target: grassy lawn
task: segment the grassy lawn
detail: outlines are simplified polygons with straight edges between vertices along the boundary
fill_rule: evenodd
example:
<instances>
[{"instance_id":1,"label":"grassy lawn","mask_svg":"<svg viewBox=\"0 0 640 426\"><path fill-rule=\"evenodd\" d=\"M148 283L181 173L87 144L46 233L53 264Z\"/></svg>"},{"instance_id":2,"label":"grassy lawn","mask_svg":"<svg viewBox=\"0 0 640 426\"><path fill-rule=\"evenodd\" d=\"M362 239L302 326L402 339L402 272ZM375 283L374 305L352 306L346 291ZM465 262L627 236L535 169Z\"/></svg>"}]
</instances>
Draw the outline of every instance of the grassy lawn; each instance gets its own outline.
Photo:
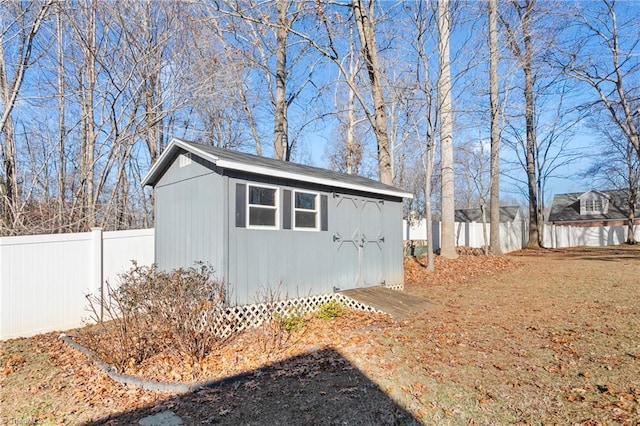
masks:
<instances>
[{"instance_id":1,"label":"grassy lawn","mask_svg":"<svg viewBox=\"0 0 640 426\"><path fill-rule=\"evenodd\" d=\"M341 321L326 323L333 331L326 340L315 342L322 350L281 369L292 374L274 371L186 397L154 393L115 384L82 356L56 339L55 334L2 342L1 367L0 423L78 424L113 416L112 424L125 424L152 412L169 408L189 423L211 422L227 424L253 423L247 411L257 411L256 424L282 419L286 423L332 423L320 420L328 403L350 408L341 419L350 423L503 424L640 424L640 247L582 248L548 251L523 251L500 260L466 255L454 261L438 261L438 273L430 276L415 260L408 260L406 292L425 296L438 304L436 308L400 323L381 322L341 334ZM390 417L370 412L376 397L386 407L408 413ZM306 409L308 417L285 417L285 413Z\"/></svg>"}]
</instances>

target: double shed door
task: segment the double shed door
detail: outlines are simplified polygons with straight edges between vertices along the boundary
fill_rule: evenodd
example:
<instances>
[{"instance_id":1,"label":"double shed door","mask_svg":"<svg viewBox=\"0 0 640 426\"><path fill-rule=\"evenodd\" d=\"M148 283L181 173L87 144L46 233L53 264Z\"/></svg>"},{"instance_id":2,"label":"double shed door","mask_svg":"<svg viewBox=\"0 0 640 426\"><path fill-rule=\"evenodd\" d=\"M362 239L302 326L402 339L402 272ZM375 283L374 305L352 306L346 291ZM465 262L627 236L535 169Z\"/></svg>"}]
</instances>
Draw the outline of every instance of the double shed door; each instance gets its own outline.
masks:
<instances>
[{"instance_id":1,"label":"double shed door","mask_svg":"<svg viewBox=\"0 0 640 426\"><path fill-rule=\"evenodd\" d=\"M341 278L338 286L341 291L352 288L376 286L381 284L383 280L383 261L385 237L384 238L383 217L384 201L361 197L342 195L335 195L335 231L333 238L335 249L335 266Z\"/></svg>"}]
</instances>

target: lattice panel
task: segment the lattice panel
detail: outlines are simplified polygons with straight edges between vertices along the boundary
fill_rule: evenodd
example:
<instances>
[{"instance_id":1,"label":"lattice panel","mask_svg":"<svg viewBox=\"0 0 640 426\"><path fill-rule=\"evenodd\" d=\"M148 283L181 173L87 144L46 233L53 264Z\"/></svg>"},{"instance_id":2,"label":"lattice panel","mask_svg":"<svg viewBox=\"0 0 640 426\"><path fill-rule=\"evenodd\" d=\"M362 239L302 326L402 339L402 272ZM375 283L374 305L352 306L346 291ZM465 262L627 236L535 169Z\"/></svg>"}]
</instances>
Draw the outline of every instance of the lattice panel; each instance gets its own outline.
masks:
<instances>
[{"instance_id":1,"label":"lattice panel","mask_svg":"<svg viewBox=\"0 0 640 426\"><path fill-rule=\"evenodd\" d=\"M384 313L384 312L362 303L356 300L350 298L339 293L334 294L335 298L338 302L343 304L348 307L360 310L367 312L380 313Z\"/></svg>"},{"instance_id":2,"label":"lattice panel","mask_svg":"<svg viewBox=\"0 0 640 426\"><path fill-rule=\"evenodd\" d=\"M404 291L404 284L398 284L396 285L385 285L386 288L393 290L400 291Z\"/></svg>"},{"instance_id":3,"label":"lattice panel","mask_svg":"<svg viewBox=\"0 0 640 426\"><path fill-rule=\"evenodd\" d=\"M263 322L271 320L275 314L286 317L288 315L304 315L317 310L321 305L334 300L348 307L368 312L379 313L384 313L374 308L338 293L320 295L286 300L269 303L252 304L227 308L224 313L216 314L212 312L203 316L199 329L207 328L217 336L226 337L246 329L259 327Z\"/></svg>"}]
</instances>

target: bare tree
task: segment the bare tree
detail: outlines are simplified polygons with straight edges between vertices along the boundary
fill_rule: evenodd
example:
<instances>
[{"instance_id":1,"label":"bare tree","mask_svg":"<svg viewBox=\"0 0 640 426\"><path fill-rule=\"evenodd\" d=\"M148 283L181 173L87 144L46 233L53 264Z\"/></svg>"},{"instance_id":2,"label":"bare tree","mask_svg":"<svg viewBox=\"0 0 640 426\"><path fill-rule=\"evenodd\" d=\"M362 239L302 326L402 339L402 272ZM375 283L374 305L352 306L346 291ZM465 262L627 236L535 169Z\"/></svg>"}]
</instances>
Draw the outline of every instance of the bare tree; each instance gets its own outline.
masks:
<instances>
[{"instance_id":1,"label":"bare tree","mask_svg":"<svg viewBox=\"0 0 640 426\"><path fill-rule=\"evenodd\" d=\"M577 127L585 115L586 111L574 108L572 102L572 93L576 89L569 81L561 79L556 75L554 79L538 85L535 90L535 100L536 110L544 111L544 115L537 115L535 119L536 133L536 144L534 148L535 163L534 164L535 180L539 217L538 222L541 228L543 223L542 213L545 208L545 196L548 192L547 185L554 178L567 178L571 176L571 166L583 157L580 147L576 147L574 137ZM528 174L523 180L516 170L527 170L527 145L526 128L522 129L517 116L508 117L503 131L502 143L516 155L514 160L508 159L504 160L505 165L510 168L506 170L506 177L510 180L517 183L519 187L526 188L523 193L527 197L529 189ZM553 69L549 69L550 75ZM542 238L541 232L538 238Z\"/></svg>"},{"instance_id":2,"label":"bare tree","mask_svg":"<svg viewBox=\"0 0 640 426\"><path fill-rule=\"evenodd\" d=\"M31 64L34 41L43 22L49 14L53 1L42 2L30 1L31 2L13 4L14 12L3 17L2 37L3 41L0 45L0 94L2 101L2 114L0 118L0 135L3 139L0 144L0 157L2 158L4 175L4 191L2 203L3 215L11 230L19 227L21 206L20 190L18 180L17 151L12 113L21 90L27 70ZM5 57L5 38L13 38L19 40L10 58Z\"/></svg>"},{"instance_id":3,"label":"bare tree","mask_svg":"<svg viewBox=\"0 0 640 426\"><path fill-rule=\"evenodd\" d=\"M498 50L497 9L497 0L489 0L488 5L489 41L489 52L490 66L489 70L490 88L491 155L490 164L490 239L489 250L491 254L497 255L502 254L500 239L500 187L499 183L500 163L500 138L499 117Z\"/></svg>"},{"instance_id":4,"label":"bare tree","mask_svg":"<svg viewBox=\"0 0 640 426\"><path fill-rule=\"evenodd\" d=\"M289 161L290 157L288 135L287 101L286 96L287 68L287 53L288 19L287 15L288 9L288 0L276 0L277 19L276 36L276 59L275 82L274 147L275 158Z\"/></svg>"},{"instance_id":5,"label":"bare tree","mask_svg":"<svg viewBox=\"0 0 640 426\"><path fill-rule=\"evenodd\" d=\"M517 15L517 22L518 28L513 27L510 22L501 15L501 19L506 30L509 47L519 63L524 76L524 82L523 89L525 101L526 141L526 168L528 187L529 213L529 235L527 247L532 248L540 247L540 234L539 229L541 212L539 210L536 180L536 146L537 146L535 121L536 115L534 96L535 75L533 65L533 46L531 30L531 24L532 16L535 12L536 0L512 0L510 3L513 7Z\"/></svg>"},{"instance_id":6,"label":"bare tree","mask_svg":"<svg viewBox=\"0 0 640 426\"><path fill-rule=\"evenodd\" d=\"M605 185L610 188L615 188L624 192L626 196L627 218L627 235L626 240L627 244L636 244L634 232L638 199L640 195L640 161L634 147L615 121L610 117L600 117L607 112L603 111L592 123L592 127L608 142L593 159L589 168L584 172L583 177Z\"/></svg>"},{"instance_id":7,"label":"bare tree","mask_svg":"<svg viewBox=\"0 0 640 426\"><path fill-rule=\"evenodd\" d=\"M336 117L339 123L336 138L337 146L331 148L335 150L330 155L330 163L332 168L348 174L359 174L363 159L363 140L366 136L358 132L358 126L367 119L358 116L355 87L357 87L357 77L362 65L360 58L356 51L356 46L354 38L354 21L348 20L348 50L344 58L347 63L345 67L346 74L339 77L345 79L347 96L346 102L343 107L341 99L345 90L339 80L335 86L334 102L337 108Z\"/></svg>"},{"instance_id":8,"label":"bare tree","mask_svg":"<svg viewBox=\"0 0 640 426\"><path fill-rule=\"evenodd\" d=\"M289 117L290 108L296 102L300 102L308 89L313 87L312 80L315 64L308 54L309 46L291 37L305 34L306 16L312 13L311 3L288 0L275 0L259 5L253 1L241 2L224 0L214 2L213 12L227 18L226 27L220 26L220 31L230 35L224 39L230 47L243 53L249 67L259 71L263 77L259 79L264 85L264 95L269 96L273 125L273 142L275 158L289 161L295 148L296 138L292 136ZM251 125L257 121L252 110L245 108ZM252 125L252 134L257 137L256 127ZM257 142L257 151L262 151L260 142ZM247 99L245 91L240 99Z\"/></svg>"},{"instance_id":9,"label":"bare tree","mask_svg":"<svg viewBox=\"0 0 640 426\"><path fill-rule=\"evenodd\" d=\"M20 132L10 131L9 158L19 158L10 169L15 171L18 197L14 197L16 209L7 209L4 172L2 186L3 234L82 231L96 225L111 229L147 226L152 223L153 198L151 193L140 186L140 178L159 155L170 134L182 130L184 134L202 112L192 113L197 106L195 92L210 81L199 77L212 73L194 73L195 67L207 62L211 65L211 56L194 61L193 44L207 18L201 6L182 3L156 2L104 3L88 0L81 2L33 2L13 3L9 9L16 16L3 16L2 64L7 88L13 81L15 64L20 64L25 75L27 65L38 72L39 79L26 78L30 111L28 117L19 93L12 102L2 102L3 107L16 104L15 110L5 118L2 141L3 167L12 161L5 161L5 131L16 122L21 128ZM239 104L227 109L218 101L216 115L207 125L219 134L226 131L220 123L230 123L229 114L238 114ZM33 19L51 4L56 21L43 19L39 34L52 35L28 44ZM238 99L228 93L238 87L230 84L207 94L210 106L215 95L220 99ZM222 61L211 68L221 68L229 74L224 79L231 82L244 75ZM19 224L6 216L5 211L19 212L16 218L25 218L24 224ZM221 81L223 72L216 72L214 77ZM234 137L226 134L224 144ZM35 40L35 27L30 37ZM194 102L185 109L186 101ZM207 43L215 45L215 38Z\"/></svg>"},{"instance_id":10,"label":"bare tree","mask_svg":"<svg viewBox=\"0 0 640 426\"><path fill-rule=\"evenodd\" d=\"M345 150L344 155L346 163L345 173L349 174L357 174L362 158L362 143L356 140L356 126L358 123L356 116L355 93L354 88L356 85L355 79L359 69L357 57L354 50L352 21L349 21L349 51L347 55L348 65L348 75L343 77L349 80L347 86L348 97L347 100L347 114L345 128Z\"/></svg>"},{"instance_id":11,"label":"bare tree","mask_svg":"<svg viewBox=\"0 0 640 426\"><path fill-rule=\"evenodd\" d=\"M58 203L56 232L62 232L65 225L66 186L66 135L67 131L65 117L66 108L65 99L65 71L64 28L63 15L64 11L62 2L58 2L56 13L56 31L57 75L58 129L57 186Z\"/></svg>"},{"instance_id":12,"label":"bare tree","mask_svg":"<svg viewBox=\"0 0 640 426\"><path fill-rule=\"evenodd\" d=\"M363 0L354 0L353 4L354 18L356 22L362 50L370 82L374 113L373 127L376 137L378 152L378 159L380 182L393 185L393 171L389 143L389 138L387 126L387 117L382 78L382 72L376 40L376 36L374 16L374 0L369 0L366 9Z\"/></svg>"},{"instance_id":13,"label":"bare tree","mask_svg":"<svg viewBox=\"0 0 640 426\"><path fill-rule=\"evenodd\" d=\"M435 270L434 261L432 203L432 195L435 145L436 141L435 131L437 127L438 117L438 111L437 104L434 100L436 94L434 86L431 82L429 70L431 60L427 53L427 39L429 35L430 21L429 17L430 9L428 2L420 1L415 4L415 11L412 17L412 21L415 26L415 46L417 63L416 70L416 79L418 91L422 94L424 105L422 120L416 120L416 132L424 141L424 147L421 151L422 162L424 170L424 195L427 244L427 268L430 272ZM424 131L420 131L417 123L424 121Z\"/></svg>"},{"instance_id":14,"label":"bare tree","mask_svg":"<svg viewBox=\"0 0 640 426\"><path fill-rule=\"evenodd\" d=\"M599 7L580 7L575 17L578 22L577 34L568 44L557 59L567 74L591 87L597 98L591 105L603 108L609 113L613 121L620 129L640 159L640 136L636 118L640 112L640 81L637 76L640 69L640 63L637 59L640 36L638 29L638 20L640 16L637 5L627 2L617 2L613 0L602 0ZM619 20L618 9L623 9L623 21Z\"/></svg>"},{"instance_id":15,"label":"bare tree","mask_svg":"<svg viewBox=\"0 0 640 426\"><path fill-rule=\"evenodd\" d=\"M437 5L438 42L439 64L438 92L440 115L440 146L441 168L441 256L448 258L457 258L455 247L454 211L455 207L454 190L453 132L453 112L451 100L451 76L449 54L449 43L451 28L451 14L448 0L438 0Z\"/></svg>"}]
</instances>

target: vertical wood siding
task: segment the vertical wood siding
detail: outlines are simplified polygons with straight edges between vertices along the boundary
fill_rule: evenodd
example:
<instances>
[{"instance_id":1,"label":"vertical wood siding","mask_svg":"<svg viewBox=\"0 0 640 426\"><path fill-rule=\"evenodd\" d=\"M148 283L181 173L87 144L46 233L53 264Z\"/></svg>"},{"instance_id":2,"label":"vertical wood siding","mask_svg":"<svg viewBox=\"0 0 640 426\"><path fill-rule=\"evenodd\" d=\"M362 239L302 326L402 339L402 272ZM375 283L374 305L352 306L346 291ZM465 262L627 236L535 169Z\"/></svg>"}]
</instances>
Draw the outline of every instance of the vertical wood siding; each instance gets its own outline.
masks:
<instances>
[{"instance_id":1,"label":"vertical wood siding","mask_svg":"<svg viewBox=\"0 0 640 426\"><path fill-rule=\"evenodd\" d=\"M320 192L320 204L327 215L320 218L322 231L304 231L280 228L276 230L253 229L235 226L235 209L229 210L229 228L228 251L229 256L228 283L231 292L230 303L238 305L260 301L261 297L272 289L278 291L281 298L324 294L355 287L385 284L394 285L403 283L401 202L387 200L380 204L379 199L353 195L356 204L353 209L339 207L342 199L343 205L351 202L319 188L302 188L271 179L265 179L264 183L278 186L281 192L299 189ZM251 183L249 179L229 178L229 205L235 207L237 183ZM358 241L341 246L334 238L341 231L345 233L358 231ZM360 248L360 230L369 226L371 238L377 241ZM371 203L374 210L380 208L378 215L368 215L366 203ZM282 214L290 213L290 209L280 209L280 224L287 223Z\"/></svg>"},{"instance_id":2,"label":"vertical wood siding","mask_svg":"<svg viewBox=\"0 0 640 426\"><path fill-rule=\"evenodd\" d=\"M175 161L163 176L156 187L156 262L160 269L167 270L183 267L193 267L195 262L205 262L211 264L218 279L223 279L225 259L224 248L224 206L223 177L207 166L198 163L194 160L189 166L179 167L179 161Z\"/></svg>"}]
</instances>

